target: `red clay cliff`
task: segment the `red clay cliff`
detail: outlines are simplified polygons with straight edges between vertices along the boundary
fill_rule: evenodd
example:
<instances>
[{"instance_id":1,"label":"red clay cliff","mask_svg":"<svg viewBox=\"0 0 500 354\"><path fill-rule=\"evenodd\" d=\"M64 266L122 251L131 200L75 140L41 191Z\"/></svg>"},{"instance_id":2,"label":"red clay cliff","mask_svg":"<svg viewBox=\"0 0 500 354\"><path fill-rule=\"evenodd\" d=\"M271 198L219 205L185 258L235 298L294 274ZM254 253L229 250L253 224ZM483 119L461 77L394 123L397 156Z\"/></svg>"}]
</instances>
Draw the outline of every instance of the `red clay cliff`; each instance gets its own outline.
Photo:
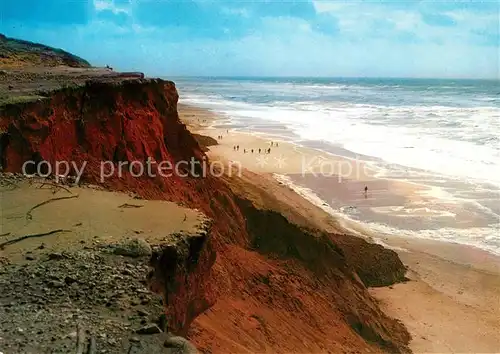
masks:
<instances>
[{"instance_id":1,"label":"red clay cliff","mask_svg":"<svg viewBox=\"0 0 500 354\"><path fill-rule=\"evenodd\" d=\"M115 175L100 181L100 170L102 161L125 162L154 160L168 161L173 165L180 161L206 161L206 156L195 139L179 119L177 111L178 94L173 82L156 79L94 79L82 84L50 91L40 98L26 102L5 104L0 108L0 161L5 171L20 172L25 161L73 161L78 167L87 162L81 183L99 184L111 190L133 192L142 198L171 200L202 211L213 221L202 242L187 240L184 247L178 248L166 246L151 259L155 270L150 280L152 288L164 294L169 329L175 333L187 335L204 352L346 352L377 351L406 352L409 335L403 325L385 315L364 286L380 286L403 280L405 268L394 252L347 235L334 235L297 226L276 211L261 205L231 188L231 178L203 177L134 177L126 170L121 177Z\"/></svg>"}]
</instances>

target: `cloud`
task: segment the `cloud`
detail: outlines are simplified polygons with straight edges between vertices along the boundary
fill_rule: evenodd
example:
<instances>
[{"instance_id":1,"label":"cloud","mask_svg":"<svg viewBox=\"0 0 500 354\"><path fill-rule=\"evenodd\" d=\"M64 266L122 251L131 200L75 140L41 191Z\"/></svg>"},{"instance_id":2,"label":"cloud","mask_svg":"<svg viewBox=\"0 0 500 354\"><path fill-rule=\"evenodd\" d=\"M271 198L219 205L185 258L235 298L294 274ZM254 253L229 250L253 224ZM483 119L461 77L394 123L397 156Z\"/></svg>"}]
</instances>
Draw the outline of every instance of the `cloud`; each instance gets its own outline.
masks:
<instances>
[{"instance_id":1,"label":"cloud","mask_svg":"<svg viewBox=\"0 0 500 354\"><path fill-rule=\"evenodd\" d=\"M322 16L329 16L336 21L339 33L342 38L356 41L377 38L383 38L397 42L406 42L448 43L457 42L468 43L473 46L482 45L494 45L494 39L498 37L499 26L498 7L496 12L485 11L484 6L480 2L474 7L464 7L462 3L457 3L452 7L449 1L446 5L424 2L416 3L372 2L364 1L353 3L346 3L315 1L314 6L318 14ZM487 9L491 6L486 4Z\"/></svg>"},{"instance_id":2,"label":"cloud","mask_svg":"<svg viewBox=\"0 0 500 354\"><path fill-rule=\"evenodd\" d=\"M220 11L221 11L222 14L228 15L241 16L239 17L249 18L250 16L251 15L249 10L245 8L237 7L233 8L229 7L222 7Z\"/></svg>"},{"instance_id":3,"label":"cloud","mask_svg":"<svg viewBox=\"0 0 500 354\"><path fill-rule=\"evenodd\" d=\"M344 11L348 8L353 8L355 4L344 2L323 1L313 0L312 3L314 8L317 13L335 13L340 11Z\"/></svg>"},{"instance_id":4,"label":"cloud","mask_svg":"<svg viewBox=\"0 0 500 354\"><path fill-rule=\"evenodd\" d=\"M428 13L424 13L423 15L422 13L422 19L425 23L430 25L433 26L456 26L457 24L456 20L452 17L445 14Z\"/></svg>"},{"instance_id":5,"label":"cloud","mask_svg":"<svg viewBox=\"0 0 500 354\"><path fill-rule=\"evenodd\" d=\"M125 2L125 4L118 5L112 0L93 0L93 2L94 8L96 12L109 11L116 15L119 14L123 14L130 15L131 11L130 2Z\"/></svg>"},{"instance_id":6,"label":"cloud","mask_svg":"<svg viewBox=\"0 0 500 354\"><path fill-rule=\"evenodd\" d=\"M57 25L41 26L45 19L33 19L34 25L29 25L20 18L5 19L0 25L0 30L10 35L43 42L72 51L98 65L109 64L120 70L142 70L152 75L234 75L355 76L498 77L498 16L488 8L428 2L378 2L368 1L346 2L321 1L257 2L220 2L197 0L148 1L144 0L94 0L81 9L79 2L71 8L81 12L71 21L61 20Z\"/></svg>"}]
</instances>

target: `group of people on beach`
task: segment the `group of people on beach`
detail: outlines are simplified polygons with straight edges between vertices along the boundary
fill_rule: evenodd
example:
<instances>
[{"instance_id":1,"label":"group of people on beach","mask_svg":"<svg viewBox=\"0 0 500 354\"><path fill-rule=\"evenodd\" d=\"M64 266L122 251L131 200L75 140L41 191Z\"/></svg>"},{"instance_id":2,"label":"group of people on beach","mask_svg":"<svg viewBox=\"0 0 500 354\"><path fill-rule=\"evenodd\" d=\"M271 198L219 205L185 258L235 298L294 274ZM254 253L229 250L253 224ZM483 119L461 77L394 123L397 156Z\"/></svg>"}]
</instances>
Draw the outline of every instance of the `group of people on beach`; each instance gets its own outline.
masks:
<instances>
[{"instance_id":1,"label":"group of people on beach","mask_svg":"<svg viewBox=\"0 0 500 354\"><path fill-rule=\"evenodd\" d=\"M221 140L223 137L223 135L218 135L217 138L217 140ZM229 130L226 130L227 135L229 132Z\"/></svg>"},{"instance_id":2,"label":"group of people on beach","mask_svg":"<svg viewBox=\"0 0 500 354\"><path fill-rule=\"evenodd\" d=\"M267 154L270 154L271 152L271 148L269 147L270 148L261 149L263 148L255 149L248 149L248 151L251 153L257 152L260 154L263 152ZM271 147L275 147L279 146L277 142L270 142ZM234 151L238 151L240 150L240 146L238 145L233 146L233 148ZM243 149L243 153L247 153L247 150L247 149Z\"/></svg>"},{"instance_id":3,"label":"group of people on beach","mask_svg":"<svg viewBox=\"0 0 500 354\"><path fill-rule=\"evenodd\" d=\"M257 151L258 151L259 155L263 150L266 154L270 154L271 152L271 148L264 149L260 148L258 149L249 149L248 151L251 151L249 152L254 153L254 150ZM235 151L239 151L239 145L235 145L237 146L233 146L233 150ZM247 154L247 149L243 149L243 152Z\"/></svg>"},{"instance_id":4,"label":"group of people on beach","mask_svg":"<svg viewBox=\"0 0 500 354\"><path fill-rule=\"evenodd\" d=\"M263 148L255 149L248 149L248 152L252 153L257 152L260 154L263 152L267 154L271 154L271 150L270 146L269 148L261 149ZM276 142L271 141L270 144L271 147L277 147L278 147L278 143ZM240 150L240 146L238 145L234 145L233 148L234 151L238 151ZM218 134L217 139L220 140L223 138L223 135L219 135ZM243 153L247 153L247 149L245 147L243 150ZM229 133L228 129L225 133Z\"/></svg>"}]
</instances>

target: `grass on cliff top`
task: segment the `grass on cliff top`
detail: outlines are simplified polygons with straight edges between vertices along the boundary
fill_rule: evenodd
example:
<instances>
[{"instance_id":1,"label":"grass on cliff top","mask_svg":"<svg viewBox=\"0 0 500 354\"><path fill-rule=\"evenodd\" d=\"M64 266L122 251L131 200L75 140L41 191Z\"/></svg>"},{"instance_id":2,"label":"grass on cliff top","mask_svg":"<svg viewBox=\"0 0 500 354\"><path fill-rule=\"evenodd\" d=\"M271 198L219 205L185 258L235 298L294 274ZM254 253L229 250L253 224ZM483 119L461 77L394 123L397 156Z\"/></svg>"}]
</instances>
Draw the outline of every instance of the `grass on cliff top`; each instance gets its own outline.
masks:
<instances>
[{"instance_id":1,"label":"grass on cliff top","mask_svg":"<svg viewBox=\"0 0 500 354\"><path fill-rule=\"evenodd\" d=\"M0 33L0 65L3 64L8 67L12 67L30 65L50 67L51 66L64 65L72 67L79 67L86 68L92 66L87 61L75 55L58 48L55 48L38 43L17 39L7 37Z\"/></svg>"},{"instance_id":2,"label":"grass on cliff top","mask_svg":"<svg viewBox=\"0 0 500 354\"><path fill-rule=\"evenodd\" d=\"M22 96L0 96L0 107L5 106L11 104L19 104L31 102L36 101L36 100L46 98L46 97L35 95L26 95Z\"/></svg>"}]
</instances>

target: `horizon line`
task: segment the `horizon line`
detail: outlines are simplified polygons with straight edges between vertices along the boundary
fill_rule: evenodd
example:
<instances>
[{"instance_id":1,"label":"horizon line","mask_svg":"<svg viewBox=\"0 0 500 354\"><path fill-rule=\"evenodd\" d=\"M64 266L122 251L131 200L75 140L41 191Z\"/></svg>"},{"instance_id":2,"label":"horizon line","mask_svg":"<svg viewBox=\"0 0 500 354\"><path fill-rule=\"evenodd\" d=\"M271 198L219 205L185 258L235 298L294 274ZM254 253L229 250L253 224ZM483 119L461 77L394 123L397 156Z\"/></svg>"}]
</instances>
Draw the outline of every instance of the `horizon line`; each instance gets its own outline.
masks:
<instances>
[{"instance_id":1,"label":"horizon line","mask_svg":"<svg viewBox=\"0 0 500 354\"><path fill-rule=\"evenodd\" d=\"M421 77L377 76L314 76L292 75L152 75L157 77L170 78L231 78L254 79L258 78L281 79L381 79L404 80L472 80L495 81L500 81L500 76L495 78L475 77Z\"/></svg>"}]
</instances>

